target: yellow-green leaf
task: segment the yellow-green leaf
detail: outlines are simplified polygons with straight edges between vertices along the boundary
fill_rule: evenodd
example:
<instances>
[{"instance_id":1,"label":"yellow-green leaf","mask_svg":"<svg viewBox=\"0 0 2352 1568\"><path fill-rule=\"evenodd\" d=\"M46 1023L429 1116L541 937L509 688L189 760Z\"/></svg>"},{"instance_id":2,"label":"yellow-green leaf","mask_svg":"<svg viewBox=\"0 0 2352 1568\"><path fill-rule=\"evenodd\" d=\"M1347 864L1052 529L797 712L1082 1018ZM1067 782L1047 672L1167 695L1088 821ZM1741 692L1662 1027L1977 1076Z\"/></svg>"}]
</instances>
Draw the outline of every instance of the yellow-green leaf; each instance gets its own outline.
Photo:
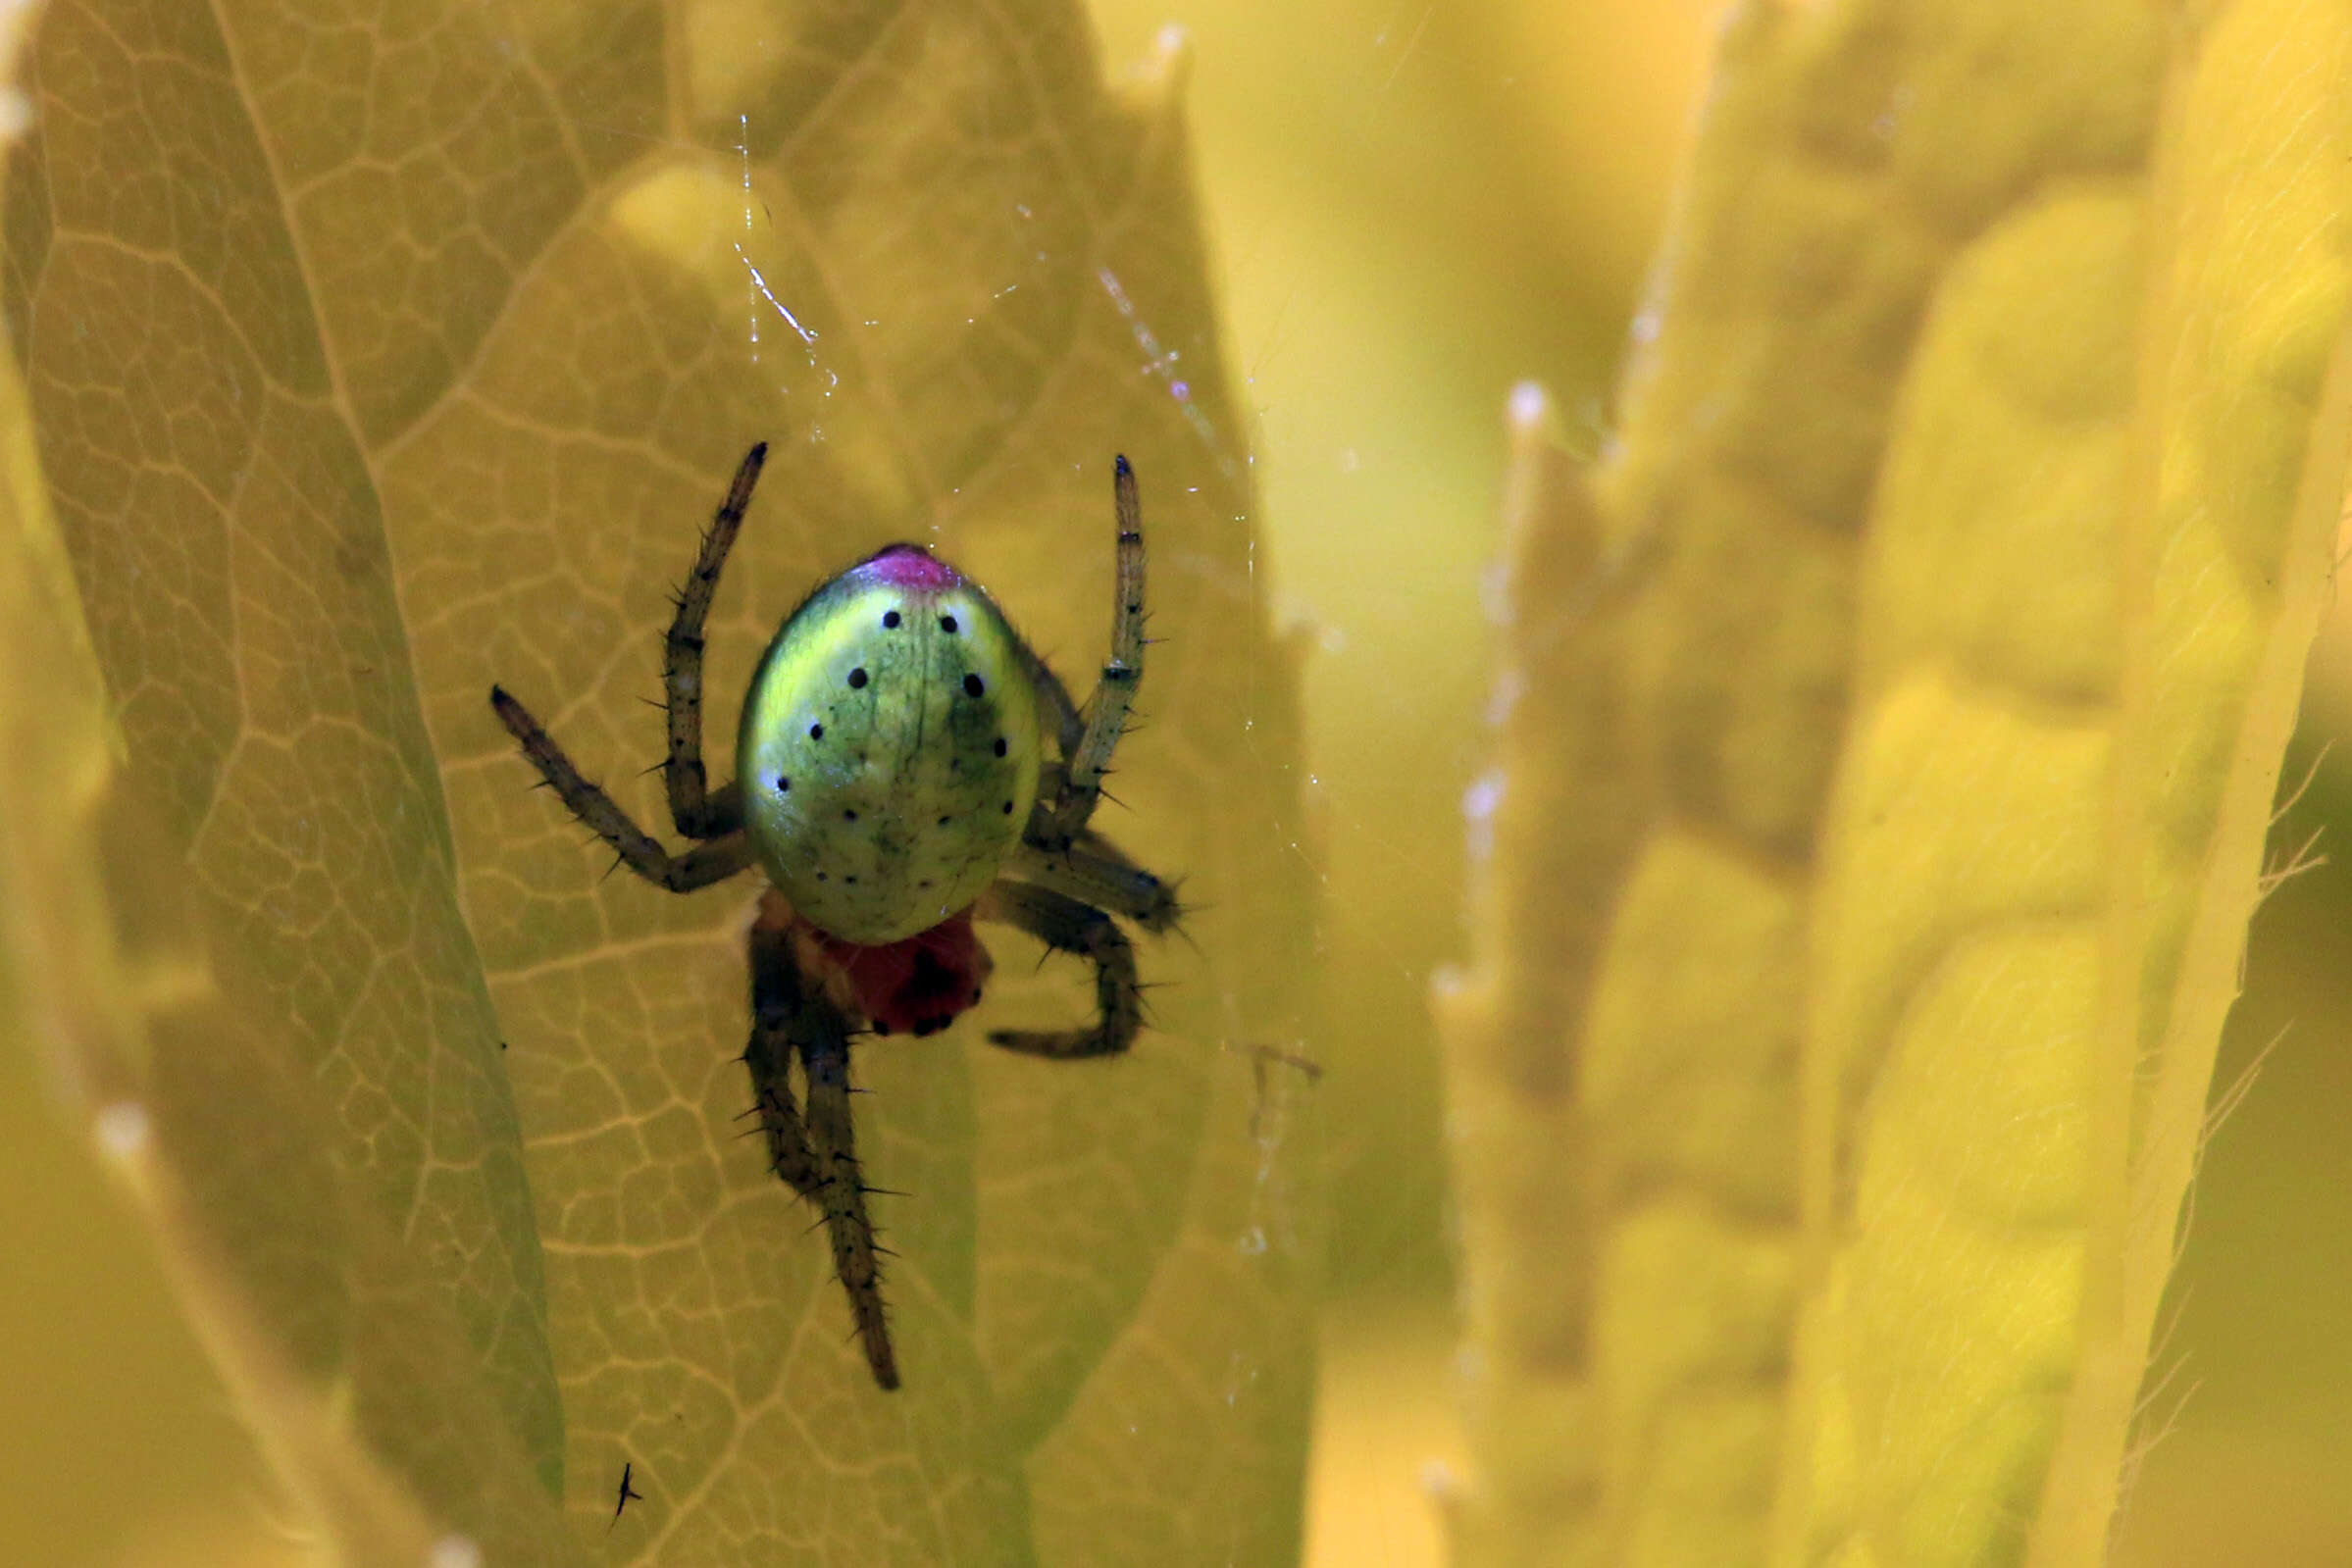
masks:
<instances>
[{"instance_id":1,"label":"yellow-green leaf","mask_svg":"<svg viewBox=\"0 0 2352 1568\"><path fill-rule=\"evenodd\" d=\"M201 7L63 2L44 12L26 66L38 126L8 166L6 304L47 486L86 622L85 707L102 688L121 735L112 797L149 814L140 874L193 885L177 949L234 1013L234 1049L151 1008L122 1093L155 1107L184 1203L155 1207L159 1245L218 1248L215 1282L328 1432L418 1523L469 1534L495 1559L1019 1562L1277 1560L1294 1547L1314 1239L1296 1074L1312 948L1304 864L1296 852L1293 673L1266 629L1244 456L1209 316L1170 57L1109 93L1071 7L824 11L778 3ZM1127 1059L1071 1065L1013 1060L979 1043L979 1028L1076 1011L1088 989L1009 937L980 1027L860 1049L860 1133L895 1261L887 1278L907 1390L871 1388L821 1239L735 1122L747 1103L741 885L681 899L615 877L514 754L484 699L493 678L515 688L642 823L662 822L656 783L659 627L728 471L755 437L778 443L711 625L714 753L769 629L817 579L894 536L938 540L1084 690L1110 620L1110 455L1143 475L1156 643L1104 825L1151 866L1185 878L1192 940L1146 949L1154 1026ZM316 1479L295 1489L350 1540L366 1534ZM644 1495L608 1533L623 1462Z\"/></svg>"},{"instance_id":2,"label":"yellow-green leaf","mask_svg":"<svg viewBox=\"0 0 2352 1568\"><path fill-rule=\"evenodd\" d=\"M2352 10L2245 0L2174 15L2135 5L1745 5L1733 20L1613 457L1585 485L1523 409L1507 692L1474 966L1449 999L1480 1468L1457 1514L1463 1562L2088 1563L2100 1554L2259 874L2261 842L2329 561L2352 427L2345 309L2352 241Z\"/></svg>"}]
</instances>

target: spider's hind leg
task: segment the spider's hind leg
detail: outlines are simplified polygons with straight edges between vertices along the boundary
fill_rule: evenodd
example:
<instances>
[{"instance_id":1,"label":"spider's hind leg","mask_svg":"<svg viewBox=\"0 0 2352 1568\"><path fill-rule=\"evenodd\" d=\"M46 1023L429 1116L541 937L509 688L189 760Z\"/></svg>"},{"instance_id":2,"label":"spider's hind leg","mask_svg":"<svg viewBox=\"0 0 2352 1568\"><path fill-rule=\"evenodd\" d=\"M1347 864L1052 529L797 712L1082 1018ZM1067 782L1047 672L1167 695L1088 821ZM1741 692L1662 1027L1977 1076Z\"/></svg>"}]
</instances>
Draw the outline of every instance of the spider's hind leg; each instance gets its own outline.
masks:
<instances>
[{"instance_id":1,"label":"spider's hind leg","mask_svg":"<svg viewBox=\"0 0 2352 1568\"><path fill-rule=\"evenodd\" d=\"M748 945L752 982L752 1031L742 1058L751 1076L756 1111L766 1139L773 1173L803 1196L822 1203L822 1183L817 1158L808 1141L790 1082L790 1067L794 1049L793 1028L805 1003L788 936L764 922L754 927Z\"/></svg>"},{"instance_id":2,"label":"spider's hind leg","mask_svg":"<svg viewBox=\"0 0 2352 1568\"><path fill-rule=\"evenodd\" d=\"M847 1043L844 1032L826 1031L802 1039L801 1053L807 1080L807 1132L819 1174L819 1201L824 1210L837 1273L848 1295L855 1327L877 1385L886 1390L897 1389L899 1380L879 1283L879 1266L873 1229L865 1208L866 1189L854 1150Z\"/></svg>"},{"instance_id":3,"label":"spider's hind leg","mask_svg":"<svg viewBox=\"0 0 2352 1568\"><path fill-rule=\"evenodd\" d=\"M822 1208L838 1275L847 1295L855 1329L877 1385L895 1391L900 1383L881 1293L875 1235L865 1207L866 1189L855 1153L850 1106L849 1058L850 1021L816 987L806 983L792 938L793 914L773 888L764 894L749 939L753 986L754 1030L745 1056L778 1176ZM806 1086L806 1120L794 1115L786 1069L792 1052L801 1057Z\"/></svg>"},{"instance_id":4,"label":"spider's hind leg","mask_svg":"<svg viewBox=\"0 0 2352 1568\"><path fill-rule=\"evenodd\" d=\"M1025 930L1053 949L1085 956L1096 965L1098 1016L1095 1028L1061 1032L991 1032L991 1043L1027 1054L1067 1059L1122 1053L1130 1046L1141 1025L1141 995L1132 944L1109 916L1091 905L1046 886L1000 879L976 903L974 917Z\"/></svg>"},{"instance_id":5,"label":"spider's hind leg","mask_svg":"<svg viewBox=\"0 0 2352 1568\"><path fill-rule=\"evenodd\" d=\"M663 768L670 811L680 835L700 839L717 838L741 827L741 791L735 783L710 791L701 752L701 722L703 629L724 567L764 464L767 448L763 441L749 448L703 537L691 572L677 595L676 612L664 643L664 706L667 714L668 749Z\"/></svg>"}]
</instances>

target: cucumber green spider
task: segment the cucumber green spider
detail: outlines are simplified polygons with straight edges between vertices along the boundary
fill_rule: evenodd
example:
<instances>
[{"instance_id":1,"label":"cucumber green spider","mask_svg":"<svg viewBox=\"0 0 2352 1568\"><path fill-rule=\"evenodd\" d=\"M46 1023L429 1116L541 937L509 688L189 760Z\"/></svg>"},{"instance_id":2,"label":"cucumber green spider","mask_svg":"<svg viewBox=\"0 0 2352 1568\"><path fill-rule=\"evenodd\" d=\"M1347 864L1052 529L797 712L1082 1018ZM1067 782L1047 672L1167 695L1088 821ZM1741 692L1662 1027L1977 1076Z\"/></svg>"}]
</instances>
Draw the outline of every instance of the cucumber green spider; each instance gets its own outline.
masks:
<instances>
[{"instance_id":1,"label":"cucumber green spider","mask_svg":"<svg viewBox=\"0 0 2352 1568\"><path fill-rule=\"evenodd\" d=\"M1087 1029L991 1033L1005 1049L1064 1060L1125 1051L1142 1023L1135 955L1114 915L1155 935L1173 929L1181 912L1172 885L1140 867L1088 825L1142 676L1145 559L1136 477L1123 456L1115 462L1116 582L1109 661L1083 708L978 585L917 544L893 544L822 584L781 625L754 676L739 726L736 780L710 789L700 748L703 624L766 457L764 442L748 451L703 540L665 639L666 786L672 823L695 846L673 855L584 776L518 701L493 685L491 707L549 787L639 878L674 892L691 892L755 867L768 879L748 936L752 1021L745 1060L774 1173L822 1209L864 1355L882 1389L899 1385L850 1121L849 1043L859 1032L932 1034L979 1001L992 963L971 928L975 919L1009 925L1094 964L1098 1017ZM803 1088L796 1099L790 1069L796 1059Z\"/></svg>"}]
</instances>

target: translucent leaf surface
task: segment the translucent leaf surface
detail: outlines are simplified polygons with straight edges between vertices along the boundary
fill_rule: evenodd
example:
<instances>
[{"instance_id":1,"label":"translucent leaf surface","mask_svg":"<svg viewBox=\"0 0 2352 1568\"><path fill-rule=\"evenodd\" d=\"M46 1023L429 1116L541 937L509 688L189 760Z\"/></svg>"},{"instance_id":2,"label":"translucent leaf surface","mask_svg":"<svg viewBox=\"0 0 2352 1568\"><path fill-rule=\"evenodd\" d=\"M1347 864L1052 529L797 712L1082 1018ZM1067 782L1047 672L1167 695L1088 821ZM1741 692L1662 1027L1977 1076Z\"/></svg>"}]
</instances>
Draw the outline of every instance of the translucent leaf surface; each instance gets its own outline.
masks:
<instances>
[{"instance_id":1,"label":"translucent leaf surface","mask_svg":"<svg viewBox=\"0 0 2352 1568\"><path fill-rule=\"evenodd\" d=\"M1312 1229L1301 1190L1300 1079L1257 1051L1299 1048L1311 934L1294 830L1292 674L1264 629L1243 463L1202 278L1169 57L1129 92L1108 95L1071 10L812 8L761 3L191 7L52 5L28 59L39 125L8 168L6 303L50 495L120 739L121 787L145 804L142 875L194 884L178 938L234 1014L236 1048L164 1031L126 1084L157 1102L223 1282L329 1422L434 1524L467 1530L500 1561L554 1560L984 1562L1277 1560L1292 1549L1304 1432ZM1182 942L1147 950L1155 1028L1120 1062L1037 1064L987 1050L974 1029L861 1051L861 1137L897 1261L887 1280L908 1390L886 1398L867 1382L822 1241L734 1121L747 1102L741 885L680 900L614 877L507 745L483 697L501 679L648 825L656 822L658 627L726 474L755 437L779 443L712 621L710 731L722 738L766 632L818 578L894 536L937 540L1082 687L1102 653L1110 599L1109 456L1124 450L1144 477L1156 643L1105 826L1202 906ZM1085 1005L1078 979L1002 937L986 1024L1043 1022ZM624 1460L645 1499L605 1531ZM405 1349L369 1353L380 1317Z\"/></svg>"},{"instance_id":2,"label":"translucent leaf surface","mask_svg":"<svg viewBox=\"0 0 2352 1568\"><path fill-rule=\"evenodd\" d=\"M2087 1563L2099 1558L2258 877L2269 807L2327 571L2352 428L2345 329L2352 11L2248 0L2173 16L2134 5L1753 4L1735 15L1613 456L1588 482L1554 448L1535 403L1522 408L1501 757L1487 789L1476 964L1448 999L1480 1470L1457 1516L1463 1562Z\"/></svg>"}]
</instances>

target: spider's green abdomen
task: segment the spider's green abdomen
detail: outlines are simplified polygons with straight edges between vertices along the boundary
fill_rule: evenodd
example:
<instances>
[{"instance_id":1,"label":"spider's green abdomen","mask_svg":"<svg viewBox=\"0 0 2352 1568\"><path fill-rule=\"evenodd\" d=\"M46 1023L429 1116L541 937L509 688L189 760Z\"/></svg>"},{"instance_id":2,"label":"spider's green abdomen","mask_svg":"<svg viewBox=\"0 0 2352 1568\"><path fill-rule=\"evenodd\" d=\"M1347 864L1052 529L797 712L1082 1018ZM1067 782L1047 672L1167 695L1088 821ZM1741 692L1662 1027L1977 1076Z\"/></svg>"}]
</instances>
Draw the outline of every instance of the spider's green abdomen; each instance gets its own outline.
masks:
<instances>
[{"instance_id":1,"label":"spider's green abdomen","mask_svg":"<svg viewBox=\"0 0 2352 1568\"><path fill-rule=\"evenodd\" d=\"M1042 750L1037 701L1014 632L981 588L916 546L895 545L821 586L781 628L758 668L743 709L738 756L747 833L763 868L798 913L831 936L861 944L889 943L928 929L976 900L1021 838L1037 789Z\"/></svg>"}]
</instances>

